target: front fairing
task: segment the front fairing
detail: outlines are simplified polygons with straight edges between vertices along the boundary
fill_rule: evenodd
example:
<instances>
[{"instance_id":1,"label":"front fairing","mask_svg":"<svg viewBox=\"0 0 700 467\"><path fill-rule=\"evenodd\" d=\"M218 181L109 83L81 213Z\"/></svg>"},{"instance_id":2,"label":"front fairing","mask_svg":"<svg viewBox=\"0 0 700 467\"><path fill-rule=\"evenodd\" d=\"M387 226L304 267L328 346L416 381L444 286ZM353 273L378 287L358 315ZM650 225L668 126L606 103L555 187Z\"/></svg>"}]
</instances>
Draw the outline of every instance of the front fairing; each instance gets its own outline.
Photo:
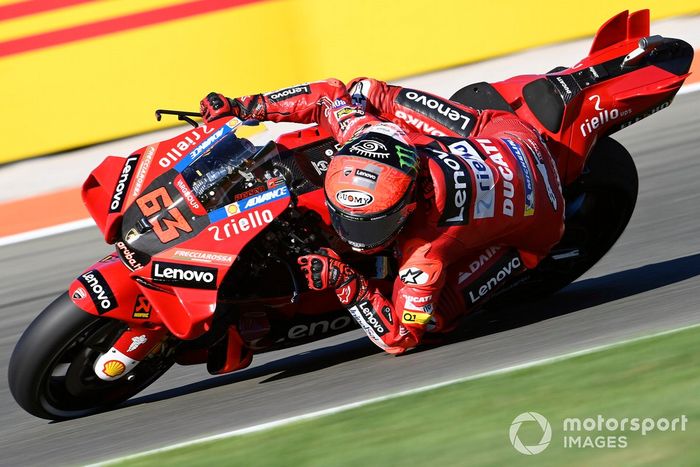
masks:
<instances>
[{"instance_id":1,"label":"front fairing","mask_svg":"<svg viewBox=\"0 0 700 467\"><path fill-rule=\"evenodd\" d=\"M241 250L287 208L290 202L290 193L283 178L276 171L272 163L279 157L273 142L261 149L235 137L236 122L221 126L210 144L203 149L198 146L146 186L124 211L119 238L115 243L117 251L124 264L132 271L131 276L173 334L182 339L195 338L206 331L216 308L218 288Z\"/></svg>"}]
</instances>

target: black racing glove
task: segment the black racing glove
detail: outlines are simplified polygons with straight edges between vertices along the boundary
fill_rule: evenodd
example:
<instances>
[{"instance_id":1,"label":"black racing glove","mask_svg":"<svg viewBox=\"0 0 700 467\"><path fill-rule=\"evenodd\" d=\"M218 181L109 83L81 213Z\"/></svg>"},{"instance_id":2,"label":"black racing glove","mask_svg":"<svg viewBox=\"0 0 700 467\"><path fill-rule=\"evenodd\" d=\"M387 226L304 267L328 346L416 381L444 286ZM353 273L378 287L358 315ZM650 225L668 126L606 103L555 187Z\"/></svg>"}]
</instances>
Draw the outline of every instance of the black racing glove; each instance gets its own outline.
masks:
<instances>
[{"instance_id":1,"label":"black racing glove","mask_svg":"<svg viewBox=\"0 0 700 467\"><path fill-rule=\"evenodd\" d=\"M321 248L317 254L312 254L299 257L298 262L311 290L324 290L328 288L333 288L341 303L345 306L350 305L364 295L367 289L366 281L349 266L343 262L336 252L327 248Z\"/></svg>"},{"instance_id":2,"label":"black racing glove","mask_svg":"<svg viewBox=\"0 0 700 467\"><path fill-rule=\"evenodd\" d=\"M233 99L228 98L222 94L211 92L205 98L200 101L200 111L205 122L210 122L214 120L228 116L234 116L239 117L240 106L237 105Z\"/></svg>"}]
</instances>

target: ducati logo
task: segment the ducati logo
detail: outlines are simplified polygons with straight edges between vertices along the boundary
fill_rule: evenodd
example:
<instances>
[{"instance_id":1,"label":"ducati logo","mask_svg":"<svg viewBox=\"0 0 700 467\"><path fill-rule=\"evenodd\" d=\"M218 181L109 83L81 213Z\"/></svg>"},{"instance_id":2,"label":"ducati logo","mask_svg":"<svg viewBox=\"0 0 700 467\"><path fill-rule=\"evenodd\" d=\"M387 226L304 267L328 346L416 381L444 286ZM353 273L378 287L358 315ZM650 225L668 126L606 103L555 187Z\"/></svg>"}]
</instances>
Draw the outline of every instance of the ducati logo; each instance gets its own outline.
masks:
<instances>
[{"instance_id":1,"label":"ducati logo","mask_svg":"<svg viewBox=\"0 0 700 467\"><path fill-rule=\"evenodd\" d=\"M77 288L72 295L72 298L76 300L80 300L86 298L87 294L87 292L82 288Z\"/></svg>"},{"instance_id":2,"label":"ducati logo","mask_svg":"<svg viewBox=\"0 0 700 467\"><path fill-rule=\"evenodd\" d=\"M139 237L139 235L136 229L134 228L133 228L129 230L125 236L125 240L127 243L131 243Z\"/></svg>"}]
</instances>

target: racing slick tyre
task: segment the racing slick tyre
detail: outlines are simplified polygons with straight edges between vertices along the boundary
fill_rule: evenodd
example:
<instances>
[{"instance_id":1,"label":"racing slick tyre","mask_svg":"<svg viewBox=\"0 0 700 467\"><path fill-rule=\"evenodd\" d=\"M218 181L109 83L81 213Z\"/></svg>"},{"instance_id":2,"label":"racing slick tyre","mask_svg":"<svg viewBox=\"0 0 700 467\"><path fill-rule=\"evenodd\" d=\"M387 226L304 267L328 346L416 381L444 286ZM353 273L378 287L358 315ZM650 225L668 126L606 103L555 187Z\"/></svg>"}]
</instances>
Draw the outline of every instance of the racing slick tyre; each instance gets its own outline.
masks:
<instances>
[{"instance_id":1,"label":"racing slick tyre","mask_svg":"<svg viewBox=\"0 0 700 467\"><path fill-rule=\"evenodd\" d=\"M555 292L571 283L595 265L612 247L624 231L634 211L638 192L638 174L632 157L622 145L610 137L603 137L596 143L579 178L563 190L566 204L565 232L561 240L533 271L526 273L525 279L496 299L498 304L542 298Z\"/></svg>"},{"instance_id":2,"label":"racing slick tyre","mask_svg":"<svg viewBox=\"0 0 700 467\"><path fill-rule=\"evenodd\" d=\"M94 413L123 401L138 393L157 379L173 364L172 360L161 357L165 354L162 349L152 353L122 378L109 382L99 379L93 369L94 363L101 354L108 351L127 326L121 322L92 315L76 307L67 294L62 294L47 307L31 324L20 338L11 357L8 370L9 387L14 398L21 407L31 414L41 418L56 420L80 417Z\"/></svg>"}]
</instances>

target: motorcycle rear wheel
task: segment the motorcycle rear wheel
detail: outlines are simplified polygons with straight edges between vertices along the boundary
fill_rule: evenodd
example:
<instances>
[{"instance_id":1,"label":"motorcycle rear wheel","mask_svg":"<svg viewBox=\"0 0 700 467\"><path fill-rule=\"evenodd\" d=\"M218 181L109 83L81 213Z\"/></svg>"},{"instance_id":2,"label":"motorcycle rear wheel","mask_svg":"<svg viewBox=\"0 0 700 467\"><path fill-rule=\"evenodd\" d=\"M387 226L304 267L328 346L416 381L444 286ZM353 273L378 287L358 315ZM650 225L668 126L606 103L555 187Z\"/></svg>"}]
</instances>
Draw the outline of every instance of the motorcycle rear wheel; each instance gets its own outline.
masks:
<instances>
[{"instance_id":1,"label":"motorcycle rear wheel","mask_svg":"<svg viewBox=\"0 0 700 467\"><path fill-rule=\"evenodd\" d=\"M8 377L11 393L19 405L32 415L51 420L75 418L92 414L124 401L141 391L165 373L174 364L172 360L150 355L127 375L115 381L107 382L98 378L93 369L95 360L110 348L126 327L122 322L92 315L76 307L67 294L62 294L35 319L20 338L11 357L8 370Z\"/></svg>"},{"instance_id":2,"label":"motorcycle rear wheel","mask_svg":"<svg viewBox=\"0 0 700 467\"><path fill-rule=\"evenodd\" d=\"M495 298L493 303L497 307L539 299L552 294L570 284L594 266L614 245L627 227L635 208L638 192L638 174L632 157L622 144L609 137L603 137L596 144L586 163L583 173L576 181L564 189L567 208L564 236L548 256L533 270L528 272L518 285Z\"/></svg>"}]
</instances>

